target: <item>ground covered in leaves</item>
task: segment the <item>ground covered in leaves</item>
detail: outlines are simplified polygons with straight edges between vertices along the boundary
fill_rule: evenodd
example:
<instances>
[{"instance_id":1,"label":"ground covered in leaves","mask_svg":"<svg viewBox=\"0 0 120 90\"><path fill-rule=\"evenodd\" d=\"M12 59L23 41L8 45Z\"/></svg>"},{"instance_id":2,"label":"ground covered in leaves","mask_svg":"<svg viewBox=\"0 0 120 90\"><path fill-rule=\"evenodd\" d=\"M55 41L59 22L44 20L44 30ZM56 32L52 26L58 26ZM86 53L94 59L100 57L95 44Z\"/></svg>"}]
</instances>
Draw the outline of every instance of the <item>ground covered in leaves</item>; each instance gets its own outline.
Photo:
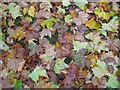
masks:
<instances>
[{"instance_id":1,"label":"ground covered in leaves","mask_svg":"<svg viewBox=\"0 0 120 90\"><path fill-rule=\"evenodd\" d=\"M64 0L60 2L31 2L33 3L27 2L0 2L0 23L1 27L0 32L0 71L1 75L0 80L2 80L2 84L0 84L2 88L120 88L120 67L119 52L120 48L118 42L119 42L118 29L119 24L118 21L118 6L116 2L89 2L86 0L77 2L77 0L74 0L70 2L68 0Z\"/></svg>"}]
</instances>

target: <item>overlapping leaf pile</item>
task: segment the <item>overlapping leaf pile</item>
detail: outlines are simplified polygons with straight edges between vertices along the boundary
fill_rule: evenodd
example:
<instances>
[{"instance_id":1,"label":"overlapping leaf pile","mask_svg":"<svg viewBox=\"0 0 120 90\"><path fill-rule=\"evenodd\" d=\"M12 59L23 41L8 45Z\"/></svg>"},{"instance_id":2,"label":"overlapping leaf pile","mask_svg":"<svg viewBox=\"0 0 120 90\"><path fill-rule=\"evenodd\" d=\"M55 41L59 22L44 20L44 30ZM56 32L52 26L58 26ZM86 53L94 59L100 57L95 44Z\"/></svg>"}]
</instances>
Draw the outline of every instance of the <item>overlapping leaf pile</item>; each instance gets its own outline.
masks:
<instances>
[{"instance_id":1,"label":"overlapping leaf pile","mask_svg":"<svg viewBox=\"0 0 120 90\"><path fill-rule=\"evenodd\" d=\"M33 3L27 2L22 2L16 3L10 2L0 3L0 21L1 19L0 25L2 26L0 30L0 64L2 65L0 69L1 70L2 88L120 88L120 61L118 56L120 48L118 42L119 42L118 29L119 24L118 23L118 8L117 3L113 2L95 2L93 3L86 0L77 2L77 0L74 0L70 2L68 0L64 0L61 2L37 2Z\"/></svg>"}]
</instances>

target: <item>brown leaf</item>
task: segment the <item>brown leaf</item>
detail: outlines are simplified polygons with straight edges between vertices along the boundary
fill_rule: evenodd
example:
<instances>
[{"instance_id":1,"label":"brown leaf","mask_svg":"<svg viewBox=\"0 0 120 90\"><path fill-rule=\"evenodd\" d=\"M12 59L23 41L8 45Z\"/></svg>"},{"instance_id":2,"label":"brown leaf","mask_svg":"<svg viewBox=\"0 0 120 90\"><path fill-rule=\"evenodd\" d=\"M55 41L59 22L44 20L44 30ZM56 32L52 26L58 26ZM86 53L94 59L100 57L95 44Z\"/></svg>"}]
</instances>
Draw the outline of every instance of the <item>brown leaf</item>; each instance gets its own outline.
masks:
<instances>
[{"instance_id":1,"label":"brown leaf","mask_svg":"<svg viewBox=\"0 0 120 90\"><path fill-rule=\"evenodd\" d=\"M36 18L43 18L41 17L50 18L51 17L51 13L47 11L41 10L38 11L40 12L36 12L35 15Z\"/></svg>"},{"instance_id":2,"label":"brown leaf","mask_svg":"<svg viewBox=\"0 0 120 90\"><path fill-rule=\"evenodd\" d=\"M8 59L7 68L9 71L11 69L15 71L15 72L18 71L18 72L21 71L25 63L25 60L24 59L20 59L15 58L11 59Z\"/></svg>"}]
</instances>

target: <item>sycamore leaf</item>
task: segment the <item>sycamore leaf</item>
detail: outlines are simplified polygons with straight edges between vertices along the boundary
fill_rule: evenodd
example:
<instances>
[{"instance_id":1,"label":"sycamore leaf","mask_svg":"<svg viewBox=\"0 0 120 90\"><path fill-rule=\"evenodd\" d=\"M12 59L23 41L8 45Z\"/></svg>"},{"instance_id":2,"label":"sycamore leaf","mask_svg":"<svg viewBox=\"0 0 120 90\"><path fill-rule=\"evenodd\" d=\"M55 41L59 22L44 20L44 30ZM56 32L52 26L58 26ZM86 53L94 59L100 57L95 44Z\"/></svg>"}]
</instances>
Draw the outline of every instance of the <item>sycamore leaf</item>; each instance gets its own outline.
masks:
<instances>
[{"instance_id":1,"label":"sycamore leaf","mask_svg":"<svg viewBox=\"0 0 120 90\"><path fill-rule=\"evenodd\" d=\"M69 6L70 4L69 0L62 0L62 4L65 6Z\"/></svg>"},{"instance_id":2,"label":"sycamore leaf","mask_svg":"<svg viewBox=\"0 0 120 90\"><path fill-rule=\"evenodd\" d=\"M101 25L99 22L95 21L94 17L92 18L85 23L85 25L89 27L91 29L98 29L102 26Z\"/></svg>"},{"instance_id":3,"label":"sycamore leaf","mask_svg":"<svg viewBox=\"0 0 120 90\"><path fill-rule=\"evenodd\" d=\"M35 66L37 67L33 70L35 71L31 71L33 72L29 74L29 77L35 82L37 82L39 80L39 76L47 77L48 78L46 71L43 67Z\"/></svg>"},{"instance_id":4,"label":"sycamore leaf","mask_svg":"<svg viewBox=\"0 0 120 90\"><path fill-rule=\"evenodd\" d=\"M109 77L109 79L107 83L105 85L106 87L113 88L120 88L120 82L118 82L117 78L113 75L111 74Z\"/></svg>"},{"instance_id":5,"label":"sycamore leaf","mask_svg":"<svg viewBox=\"0 0 120 90\"><path fill-rule=\"evenodd\" d=\"M119 17L115 16L108 22L110 23L102 23L102 28L105 30L114 32L118 32L118 30L117 30L119 25L118 18Z\"/></svg>"},{"instance_id":6,"label":"sycamore leaf","mask_svg":"<svg viewBox=\"0 0 120 90\"><path fill-rule=\"evenodd\" d=\"M59 59L61 58L57 58L56 63L54 67L55 74L56 73L58 73L59 75L60 71L61 70L67 68L69 68L69 66L64 62L65 58Z\"/></svg>"},{"instance_id":7,"label":"sycamore leaf","mask_svg":"<svg viewBox=\"0 0 120 90\"><path fill-rule=\"evenodd\" d=\"M105 75L108 75L109 74L106 63L103 61L97 60L96 66L92 69L94 75L99 78Z\"/></svg>"},{"instance_id":8,"label":"sycamore leaf","mask_svg":"<svg viewBox=\"0 0 120 90\"><path fill-rule=\"evenodd\" d=\"M35 13L35 9L34 6L30 6L30 8L28 12L28 16L29 15L32 17L34 17Z\"/></svg>"},{"instance_id":9,"label":"sycamore leaf","mask_svg":"<svg viewBox=\"0 0 120 90\"><path fill-rule=\"evenodd\" d=\"M52 18L54 19L48 19L43 21L41 24L44 28L47 27L48 28L52 28L54 22L56 22L56 19Z\"/></svg>"}]
</instances>

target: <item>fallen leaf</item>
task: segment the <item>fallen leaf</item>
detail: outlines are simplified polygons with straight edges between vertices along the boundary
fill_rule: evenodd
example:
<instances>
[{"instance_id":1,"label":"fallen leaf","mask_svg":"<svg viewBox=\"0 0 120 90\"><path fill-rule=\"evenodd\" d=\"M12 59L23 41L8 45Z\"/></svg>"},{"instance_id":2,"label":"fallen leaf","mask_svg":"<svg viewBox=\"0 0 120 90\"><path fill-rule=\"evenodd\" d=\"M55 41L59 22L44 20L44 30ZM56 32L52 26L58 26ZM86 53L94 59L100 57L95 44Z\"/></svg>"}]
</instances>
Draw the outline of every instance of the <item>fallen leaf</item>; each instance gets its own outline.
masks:
<instances>
[{"instance_id":1,"label":"fallen leaf","mask_svg":"<svg viewBox=\"0 0 120 90\"><path fill-rule=\"evenodd\" d=\"M49 36L51 39L51 30L49 29L44 28L40 34L41 38L43 38L45 36Z\"/></svg>"},{"instance_id":2,"label":"fallen leaf","mask_svg":"<svg viewBox=\"0 0 120 90\"><path fill-rule=\"evenodd\" d=\"M29 74L29 76L35 83L39 80L39 76L47 77L48 78L46 71L43 67L37 66L36 66L32 72L32 73Z\"/></svg>"},{"instance_id":3,"label":"fallen leaf","mask_svg":"<svg viewBox=\"0 0 120 90\"><path fill-rule=\"evenodd\" d=\"M35 13L35 7L34 6L30 6L30 8L28 12L28 16L29 15L32 17L34 17Z\"/></svg>"},{"instance_id":4,"label":"fallen leaf","mask_svg":"<svg viewBox=\"0 0 120 90\"><path fill-rule=\"evenodd\" d=\"M103 61L97 60L96 66L92 69L94 75L99 78L105 75L109 75L109 74L106 63Z\"/></svg>"},{"instance_id":5,"label":"fallen leaf","mask_svg":"<svg viewBox=\"0 0 120 90\"><path fill-rule=\"evenodd\" d=\"M62 58L57 58L56 63L54 67L55 74L56 73L60 74L59 73L61 72L59 71L69 67L69 66L64 62L65 58L60 59Z\"/></svg>"},{"instance_id":6,"label":"fallen leaf","mask_svg":"<svg viewBox=\"0 0 120 90\"><path fill-rule=\"evenodd\" d=\"M100 29L101 25L98 21L95 21L94 17L92 18L85 23L85 25L89 27L91 29Z\"/></svg>"}]
</instances>

